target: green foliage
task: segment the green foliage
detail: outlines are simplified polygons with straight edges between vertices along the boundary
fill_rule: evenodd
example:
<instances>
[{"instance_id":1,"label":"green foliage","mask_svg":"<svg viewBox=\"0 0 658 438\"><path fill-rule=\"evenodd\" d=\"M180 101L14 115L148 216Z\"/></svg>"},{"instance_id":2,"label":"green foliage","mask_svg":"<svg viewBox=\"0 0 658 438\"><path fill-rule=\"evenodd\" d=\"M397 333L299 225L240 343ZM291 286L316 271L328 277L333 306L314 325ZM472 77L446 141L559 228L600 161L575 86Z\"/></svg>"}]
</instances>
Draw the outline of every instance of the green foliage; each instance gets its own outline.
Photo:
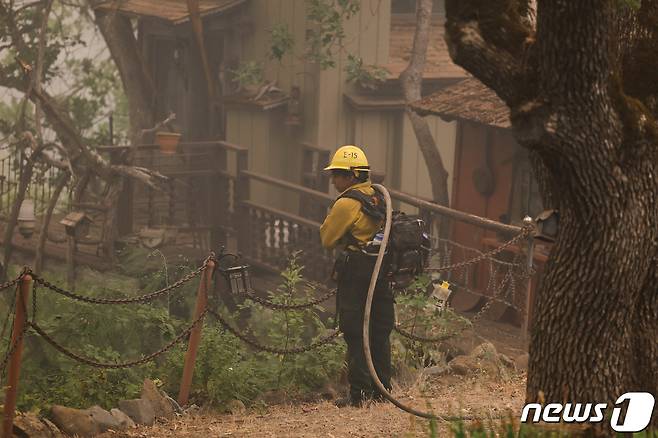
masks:
<instances>
[{"instance_id":1,"label":"green foliage","mask_svg":"<svg viewBox=\"0 0 658 438\"><path fill-rule=\"evenodd\" d=\"M389 72L385 68L373 65L364 65L363 61L360 57L350 54L349 53L345 70L348 82L355 82L364 88L374 90L378 89L386 80Z\"/></svg>"},{"instance_id":2,"label":"green foliage","mask_svg":"<svg viewBox=\"0 0 658 438\"><path fill-rule=\"evenodd\" d=\"M360 11L360 2L356 0L306 0L307 17L309 24L307 36L307 57L310 61L318 63L322 69L334 68L336 64L335 58L338 51L342 48L345 36L344 23Z\"/></svg>"},{"instance_id":3,"label":"green foliage","mask_svg":"<svg viewBox=\"0 0 658 438\"><path fill-rule=\"evenodd\" d=\"M396 308L397 320L407 332L426 338L448 338L456 336L471 325L469 320L458 315L449 309L440 310L437 306L435 299L426 292L430 286L430 278L425 275L419 277L406 288L404 292L396 296ZM395 335L392 341L394 363L421 367L441 363L444 359L443 354L436 348L436 344L412 341L400 335Z\"/></svg>"},{"instance_id":4,"label":"green foliage","mask_svg":"<svg viewBox=\"0 0 658 438\"><path fill-rule=\"evenodd\" d=\"M102 40L98 30L90 17L83 9L55 1L49 18L44 47L42 86L57 100L58 105L65 110L86 142L92 146L109 143L108 115L112 112L121 113L126 111L126 100L116 67L106 50L99 50L91 45ZM0 54L0 75L7 86L21 90L28 77L17 60L31 68L33 74L36 69L40 29L42 19L41 8L33 6L23 8L15 7L18 12L11 14L14 24L5 16L1 17L0 28L9 29L14 25L26 44L19 51L14 44ZM7 104L8 99L3 99L5 108L0 111L11 117L1 117L0 132L6 136L14 135L18 139L24 130L35 130L32 104L23 99ZM121 142L127 135L127 119L114 125L115 138ZM8 45L12 43L11 31L0 34L0 45ZM49 140L54 137L47 124L44 120L44 136Z\"/></svg>"},{"instance_id":5,"label":"green foliage","mask_svg":"<svg viewBox=\"0 0 658 438\"><path fill-rule=\"evenodd\" d=\"M271 47L270 48L270 58L278 60L280 62L285 55L293 49L295 40L286 23L277 23L271 31L270 40Z\"/></svg>"},{"instance_id":6,"label":"green foliage","mask_svg":"<svg viewBox=\"0 0 658 438\"><path fill-rule=\"evenodd\" d=\"M617 6L620 8L629 8L635 11L639 10L641 6L641 0L617 0Z\"/></svg>"},{"instance_id":7,"label":"green foliage","mask_svg":"<svg viewBox=\"0 0 658 438\"><path fill-rule=\"evenodd\" d=\"M324 307L318 305L313 309L289 311L274 311L265 308L258 303L248 302L247 304L251 309L250 325L259 338L264 340L269 345L284 349L309 344L326 333L327 327L332 325L331 319L324 323L317 312L324 312ZM343 366L345 349L344 344L331 343L306 353L290 355L264 355L263 359L278 371L276 381L270 383L277 388L283 388L291 392L317 389L325 382L335 377ZM299 264L299 253L294 253L291 257L287 269L282 272L283 283L273 292L268 293L270 301L279 304L291 305L308 302L316 296L314 287L304 282L302 275L303 266Z\"/></svg>"},{"instance_id":8,"label":"green foliage","mask_svg":"<svg viewBox=\"0 0 658 438\"><path fill-rule=\"evenodd\" d=\"M105 362L123 361L140 358L144 354L148 354L172 339L181 328L181 322L169 320L162 305L141 305L108 307L75 302L38 287L33 293L37 296L36 322L58 342L75 352L96 361ZM87 407L95 403L110 408L120 399L136 397L144 378L153 376L154 365L146 365L131 369L101 370L72 361L49 346L35 333L31 332L26 337L21 376L21 390L19 394L18 407L23 410L44 408L54 403L75 407ZM136 293L134 280L114 275L103 275L90 271L83 271L77 292L90 296L105 297L115 297L126 296L121 291ZM65 284L64 276L59 272L46 272L44 276L59 286ZM9 307L5 301L2 311L4 316ZM6 333L2 343L7 346L9 333ZM18 274L14 266L11 275Z\"/></svg>"},{"instance_id":9,"label":"green foliage","mask_svg":"<svg viewBox=\"0 0 658 438\"><path fill-rule=\"evenodd\" d=\"M263 68L262 64L254 61L249 61L240 64L236 69L229 71L233 76L233 80L239 84L242 87L253 85L259 85L263 80Z\"/></svg>"}]
</instances>

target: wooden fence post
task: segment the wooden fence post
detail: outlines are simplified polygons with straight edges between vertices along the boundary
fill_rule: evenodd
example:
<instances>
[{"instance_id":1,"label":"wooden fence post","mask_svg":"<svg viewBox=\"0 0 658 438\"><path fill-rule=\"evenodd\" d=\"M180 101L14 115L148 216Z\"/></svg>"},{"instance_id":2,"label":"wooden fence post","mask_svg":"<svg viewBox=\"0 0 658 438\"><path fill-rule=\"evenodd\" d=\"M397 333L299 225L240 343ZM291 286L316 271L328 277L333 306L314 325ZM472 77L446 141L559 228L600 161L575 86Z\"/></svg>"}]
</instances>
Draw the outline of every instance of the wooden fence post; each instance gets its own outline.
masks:
<instances>
[{"instance_id":1,"label":"wooden fence post","mask_svg":"<svg viewBox=\"0 0 658 438\"><path fill-rule=\"evenodd\" d=\"M249 200L250 192L250 180L243 172L248 170L248 150L237 152L237 182L235 188L235 209L234 224L237 229L238 241L238 252L245 255L250 255L250 237L248 209L242 202Z\"/></svg>"},{"instance_id":2,"label":"wooden fence post","mask_svg":"<svg viewBox=\"0 0 658 438\"><path fill-rule=\"evenodd\" d=\"M195 327L191 331L188 344L188 349L185 358L183 373L178 399L178 403L182 406L186 405L188 401L195 364L196 356L201 337L203 326L203 320L199 320ZM215 266L215 262L211 260L203 273L199 283L194 318L195 321L199 319L205 310L208 302L208 288L211 283Z\"/></svg>"},{"instance_id":3,"label":"wooden fence post","mask_svg":"<svg viewBox=\"0 0 658 438\"><path fill-rule=\"evenodd\" d=\"M8 376L4 407L2 437L9 438L13 437L13 423L14 415L17 399L19 378L23 345L23 334L27 320L27 307L32 279L31 275L24 275L21 279L19 288L16 294L15 314L13 328L11 343L9 348L14 350L10 352Z\"/></svg>"}]
</instances>

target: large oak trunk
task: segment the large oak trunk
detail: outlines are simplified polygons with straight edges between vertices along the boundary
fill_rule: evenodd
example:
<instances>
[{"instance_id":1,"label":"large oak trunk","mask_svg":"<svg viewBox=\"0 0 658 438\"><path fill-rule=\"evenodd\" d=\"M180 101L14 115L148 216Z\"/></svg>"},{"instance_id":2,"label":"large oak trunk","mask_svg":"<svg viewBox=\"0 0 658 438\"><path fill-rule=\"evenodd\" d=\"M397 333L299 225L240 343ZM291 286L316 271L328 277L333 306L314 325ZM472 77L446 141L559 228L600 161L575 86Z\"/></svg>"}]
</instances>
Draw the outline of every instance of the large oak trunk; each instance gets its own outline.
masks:
<instances>
[{"instance_id":1,"label":"large oak trunk","mask_svg":"<svg viewBox=\"0 0 658 438\"><path fill-rule=\"evenodd\" d=\"M637 11L618 1L539 0L536 21L524 17L529 1L469 1L447 0L447 36L453 59L494 90L511 108L513 129L518 142L531 151L535 173L541 184L545 205L560 210L560 228L538 292L531 337L527 393L528 402L606 402L612 405L623 392L638 391L658 394L658 127L655 122L658 106L658 1L644 0ZM607 420L597 426L603 434L612 434ZM651 427L658 427L658 418L654 409Z\"/></svg>"}]
</instances>

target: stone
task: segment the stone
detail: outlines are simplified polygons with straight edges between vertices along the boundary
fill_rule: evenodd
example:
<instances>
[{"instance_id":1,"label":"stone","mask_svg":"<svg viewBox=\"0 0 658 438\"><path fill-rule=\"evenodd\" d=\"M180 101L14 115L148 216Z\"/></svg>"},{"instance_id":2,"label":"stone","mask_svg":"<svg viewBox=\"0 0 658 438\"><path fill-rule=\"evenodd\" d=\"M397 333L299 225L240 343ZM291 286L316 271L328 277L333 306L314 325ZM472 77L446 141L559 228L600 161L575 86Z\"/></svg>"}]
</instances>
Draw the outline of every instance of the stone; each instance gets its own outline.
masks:
<instances>
[{"instance_id":1,"label":"stone","mask_svg":"<svg viewBox=\"0 0 658 438\"><path fill-rule=\"evenodd\" d=\"M528 367L529 358L529 354L525 353L516 357L514 360L515 365L517 370L522 370L527 371Z\"/></svg>"},{"instance_id":2,"label":"stone","mask_svg":"<svg viewBox=\"0 0 658 438\"><path fill-rule=\"evenodd\" d=\"M242 415L246 413L246 408L243 402L239 400L235 399L234 399L227 402L224 408L224 411L233 415Z\"/></svg>"},{"instance_id":3,"label":"stone","mask_svg":"<svg viewBox=\"0 0 658 438\"><path fill-rule=\"evenodd\" d=\"M51 414L52 420L62 432L72 436L77 435L81 437L92 437L100 433L100 427L87 410L82 410L70 408L58 405L53 405L51 409Z\"/></svg>"},{"instance_id":4,"label":"stone","mask_svg":"<svg viewBox=\"0 0 658 438\"><path fill-rule=\"evenodd\" d=\"M48 420L44 418L40 418L34 413L26 412L28 413L18 414L14 419L14 435L17 435L16 431L19 430L18 436L33 438L64 438L64 436L56 426Z\"/></svg>"},{"instance_id":5,"label":"stone","mask_svg":"<svg viewBox=\"0 0 658 438\"><path fill-rule=\"evenodd\" d=\"M119 422L121 429L119 430L125 430L131 428L136 427L135 422L127 415L121 410L116 408L112 408L110 412L113 417Z\"/></svg>"},{"instance_id":6,"label":"stone","mask_svg":"<svg viewBox=\"0 0 658 438\"><path fill-rule=\"evenodd\" d=\"M450 371L450 367L446 364L441 364L439 365L438 365L427 367L423 369L423 374L427 376L440 376L445 374Z\"/></svg>"},{"instance_id":7,"label":"stone","mask_svg":"<svg viewBox=\"0 0 658 438\"><path fill-rule=\"evenodd\" d=\"M513 359L506 355L501 353L500 355L499 353L499 359L502 364L508 368L513 369L517 368Z\"/></svg>"},{"instance_id":8,"label":"stone","mask_svg":"<svg viewBox=\"0 0 658 438\"><path fill-rule=\"evenodd\" d=\"M93 419L99 426L101 433L111 429L117 431L122 430L120 422L109 412L99 406L95 405L88 409L87 410Z\"/></svg>"},{"instance_id":9,"label":"stone","mask_svg":"<svg viewBox=\"0 0 658 438\"><path fill-rule=\"evenodd\" d=\"M152 425L155 420L155 413L152 405L148 400L139 398L141 399L123 400L119 401L119 409L125 413L138 425Z\"/></svg>"},{"instance_id":10,"label":"stone","mask_svg":"<svg viewBox=\"0 0 658 438\"><path fill-rule=\"evenodd\" d=\"M458 375L468 375L472 374L476 372L478 368L478 364L477 359L472 356L468 355L462 355L454 358L448 363L451 373Z\"/></svg>"},{"instance_id":11,"label":"stone","mask_svg":"<svg viewBox=\"0 0 658 438\"><path fill-rule=\"evenodd\" d=\"M498 358L498 353L495 347L492 343L488 342L484 342L473 349L470 355L476 358L488 361L496 361Z\"/></svg>"},{"instance_id":12,"label":"stone","mask_svg":"<svg viewBox=\"0 0 658 438\"><path fill-rule=\"evenodd\" d=\"M322 388L320 392L321 397L326 400L333 400L338 397L338 392L331 383L325 383Z\"/></svg>"},{"instance_id":13,"label":"stone","mask_svg":"<svg viewBox=\"0 0 658 438\"><path fill-rule=\"evenodd\" d=\"M481 337L475 333L474 329L466 329L456 336L448 339L439 344L439 350L446 354L446 359L450 360L455 357L462 355L467 355L471 353L475 347L479 345L482 341Z\"/></svg>"},{"instance_id":14,"label":"stone","mask_svg":"<svg viewBox=\"0 0 658 438\"><path fill-rule=\"evenodd\" d=\"M151 404L156 418L165 418L169 419L173 417L175 413L173 406L171 404L160 392L153 381L149 379L145 379L143 385L140 398L148 400Z\"/></svg>"}]
</instances>

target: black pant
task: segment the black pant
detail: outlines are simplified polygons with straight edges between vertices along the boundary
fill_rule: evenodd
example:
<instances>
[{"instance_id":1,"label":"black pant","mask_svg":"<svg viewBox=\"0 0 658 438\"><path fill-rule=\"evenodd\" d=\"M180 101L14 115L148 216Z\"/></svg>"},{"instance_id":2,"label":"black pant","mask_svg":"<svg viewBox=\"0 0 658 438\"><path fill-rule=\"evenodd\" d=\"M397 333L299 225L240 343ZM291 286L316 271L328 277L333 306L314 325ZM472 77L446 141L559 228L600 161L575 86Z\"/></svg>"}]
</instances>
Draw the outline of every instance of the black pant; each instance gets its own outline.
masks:
<instances>
[{"instance_id":1,"label":"black pant","mask_svg":"<svg viewBox=\"0 0 658 438\"><path fill-rule=\"evenodd\" d=\"M362 399L377 395L378 391L370 376L363 349L363 320L368 288L376 257L371 257L355 252L347 252L347 259L338 265L338 305L339 327L343 333L347 346L348 379L350 386L350 394L353 399ZM378 280L374 293L369 328L371 353L377 375L385 387L390 390L391 368L391 347L389 337L394 325L394 310L393 297L388 282L384 280Z\"/></svg>"}]
</instances>

